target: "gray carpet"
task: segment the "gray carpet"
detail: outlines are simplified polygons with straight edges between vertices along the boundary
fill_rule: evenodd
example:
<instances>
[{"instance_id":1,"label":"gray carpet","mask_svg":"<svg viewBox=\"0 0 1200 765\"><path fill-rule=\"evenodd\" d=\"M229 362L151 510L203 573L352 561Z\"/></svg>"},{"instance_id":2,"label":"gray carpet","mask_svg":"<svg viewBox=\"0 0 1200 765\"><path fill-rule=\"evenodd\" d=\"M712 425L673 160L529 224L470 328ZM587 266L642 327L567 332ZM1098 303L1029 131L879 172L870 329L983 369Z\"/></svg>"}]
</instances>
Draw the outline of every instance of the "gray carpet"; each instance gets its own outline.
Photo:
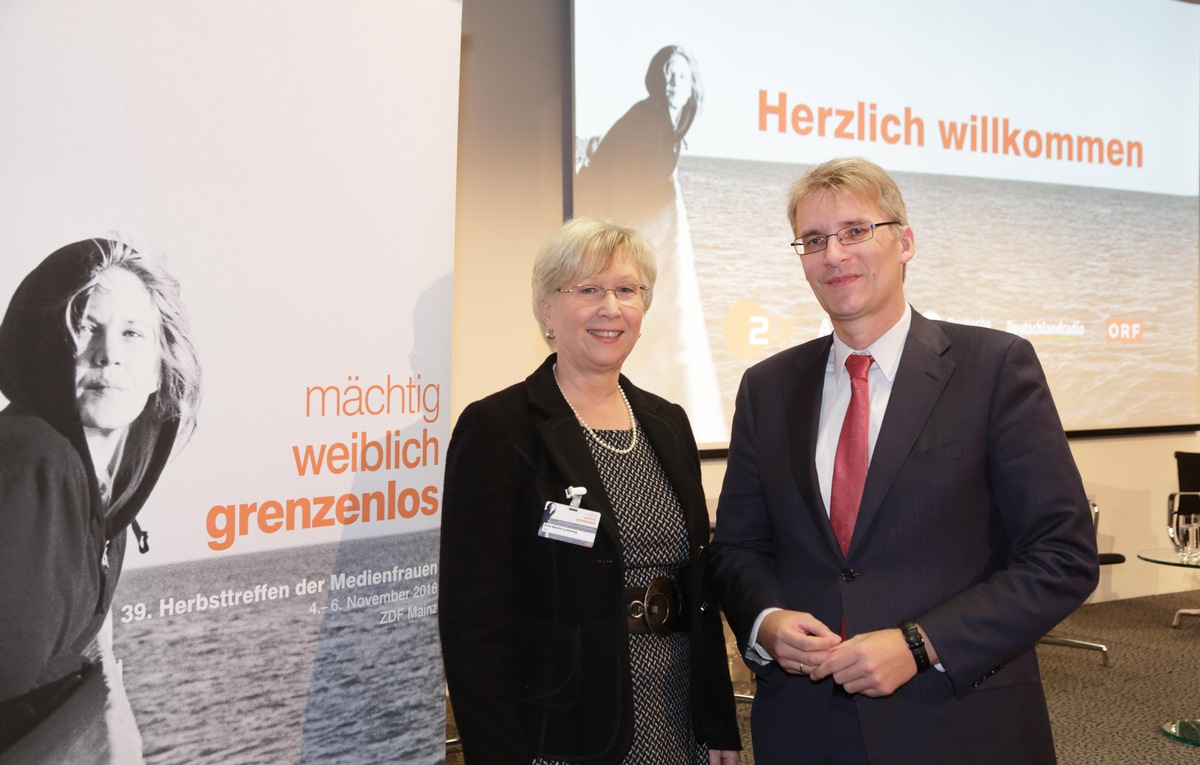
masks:
<instances>
[{"instance_id":1,"label":"gray carpet","mask_svg":"<svg viewBox=\"0 0 1200 765\"><path fill-rule=\"evenodd\" d=\"M1200 608L1200 590L1086 605L1066 620L1054 633L1065 637L1077 637L1108 645L1112 667L1103 667L1100 653L1076 648L1040 645L1038 650L1060 765L1125 765L1147 763L1158 765L1200 765L1200 749L1168 739L1160 730L1164 722L1182 717L1200 717L1200 617L1185 617L1179 630L1169 626L1172 617L1179 608ZM743 765L754 765L749 732L749 704L738 704L744 744ZM452 746L447 753L447 765L462 765L462 753ZM735 664L735 680L740 678ZM452 718L447 725L453 731Z\"/></svg>"},{"instance_id":2,"label":"gray carpet","mask_svg":"<svg viewBox=\"0 0 1200 765\"><path fill-rule=\"evenodd\" d=\"M1200 617L1185 617L1177 630L1169 625L1177 609L1200 607L1200 590L1085 605L1053 632L1057 635L1082 638L1106 644L1110 650L1112 667L1103 668L1099 653L1073 648L1043 645L1038 648L1060 765L1091 765L1113 763L1153 763L1161 765L1200 763L1200 749L1168 739L1160 730L1165 721L1182 717L1200 717Z\"/></svg>"}]
</instances>

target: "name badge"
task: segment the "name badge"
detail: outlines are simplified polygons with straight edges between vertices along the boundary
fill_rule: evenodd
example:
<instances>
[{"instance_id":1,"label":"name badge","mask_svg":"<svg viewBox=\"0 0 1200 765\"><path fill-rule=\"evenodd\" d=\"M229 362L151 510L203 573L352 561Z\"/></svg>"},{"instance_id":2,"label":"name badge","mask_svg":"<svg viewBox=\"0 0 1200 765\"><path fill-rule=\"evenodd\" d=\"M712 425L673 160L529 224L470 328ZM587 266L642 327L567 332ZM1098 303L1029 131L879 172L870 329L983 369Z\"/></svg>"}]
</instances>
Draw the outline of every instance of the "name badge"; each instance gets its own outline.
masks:
<instances>
[{"instance_id":1,"label":"name badge","mask_svg":"<svg viewBox=\"0 0 1200 765\"><path fill-rule=\"evenodd\" d=\"M550 501L545 504L542 523L538 531L538 536L590 548L593 546L600 520L600 512Z\"/></svg>"}]
</instances>

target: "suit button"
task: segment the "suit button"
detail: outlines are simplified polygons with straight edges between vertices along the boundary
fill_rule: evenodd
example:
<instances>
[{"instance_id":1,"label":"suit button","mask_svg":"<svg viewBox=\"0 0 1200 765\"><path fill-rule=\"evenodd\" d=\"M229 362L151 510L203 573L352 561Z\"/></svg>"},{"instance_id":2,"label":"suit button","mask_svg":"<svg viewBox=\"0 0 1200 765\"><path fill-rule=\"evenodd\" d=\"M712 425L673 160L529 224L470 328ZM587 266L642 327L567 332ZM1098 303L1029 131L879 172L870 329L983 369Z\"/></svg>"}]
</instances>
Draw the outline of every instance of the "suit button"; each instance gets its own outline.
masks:
<instances>
[{"instance_id":1,"label":"suit button","mask_svg":"<svg viewBox=\"0 0 1200 765\"><path fill-rule=\"evenodd\" d=\"M857 574L853 569L847 568L841 571L841 579L845 582L851 582L856 578Z\"/></svg>"}]
</instances>

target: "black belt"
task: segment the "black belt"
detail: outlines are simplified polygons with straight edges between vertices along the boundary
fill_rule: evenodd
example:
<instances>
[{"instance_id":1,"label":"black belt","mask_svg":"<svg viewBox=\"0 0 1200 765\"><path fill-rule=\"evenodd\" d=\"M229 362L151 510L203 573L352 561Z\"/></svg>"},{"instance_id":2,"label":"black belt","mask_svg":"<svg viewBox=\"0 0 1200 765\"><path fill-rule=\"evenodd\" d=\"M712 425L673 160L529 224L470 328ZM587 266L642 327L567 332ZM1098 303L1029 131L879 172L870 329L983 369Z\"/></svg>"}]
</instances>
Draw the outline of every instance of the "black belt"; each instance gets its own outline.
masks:
<instances>
[{"instance_id":1,"label":"black belt","mask_svg":"<svg viewBox=\"0 0 1200 765\"><path fill-rule=\"evenodd\" d=\"M625 609L628 634L645 634L650 633L663 637L672 633L688 630L687 615L682 612L678 587L672 578L661 576L656 578L646 587L625 587Z\"/></svg>"}]
</instances>

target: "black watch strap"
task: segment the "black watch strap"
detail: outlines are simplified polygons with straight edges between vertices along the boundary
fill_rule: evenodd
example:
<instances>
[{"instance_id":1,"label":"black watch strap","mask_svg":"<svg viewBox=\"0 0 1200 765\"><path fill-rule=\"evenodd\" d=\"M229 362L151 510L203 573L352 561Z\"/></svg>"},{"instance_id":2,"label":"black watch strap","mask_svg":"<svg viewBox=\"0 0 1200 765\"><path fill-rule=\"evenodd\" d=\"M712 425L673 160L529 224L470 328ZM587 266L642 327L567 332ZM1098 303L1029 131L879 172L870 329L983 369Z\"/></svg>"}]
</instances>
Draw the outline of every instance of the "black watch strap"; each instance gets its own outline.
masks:
<instances>
[{"instance_id":1,"label":"black watch strap","mask_svg":"<svg viewBox=\"0 0 1200 765\"><path fill-rule=\"evenodd\" d=\"M923 672L929 669L931 665L924 640L915 622L911 620L904 620L899 626L913 655L918 672Z\"/></svg>"}]
</instances>

